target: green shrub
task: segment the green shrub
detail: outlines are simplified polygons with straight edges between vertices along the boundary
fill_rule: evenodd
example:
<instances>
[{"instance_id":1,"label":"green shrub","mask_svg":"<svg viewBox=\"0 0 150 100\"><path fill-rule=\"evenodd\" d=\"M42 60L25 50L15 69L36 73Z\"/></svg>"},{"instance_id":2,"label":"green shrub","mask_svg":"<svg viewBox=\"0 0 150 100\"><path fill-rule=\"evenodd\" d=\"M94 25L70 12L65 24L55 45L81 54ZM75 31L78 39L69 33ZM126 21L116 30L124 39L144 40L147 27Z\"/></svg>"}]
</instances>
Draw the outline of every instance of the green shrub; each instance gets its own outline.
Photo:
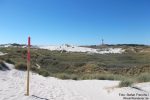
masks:
<instances>
[{"instance_id":1,"label":"green shrub","mask_svg":"<svg viewBox=\"0 0 150 100\"><path fill-rule=\"evenodd\" d=\"M87 63L83 62L78 62L73 65L76 67L81 67L85 65Z\"/></svg>"},{"instance_id":2,"label":"green shrub","mask_svg":"<svg viewBox=\"0 0 150 100\"><path fill-rule=\"evenodd\" d=\"M97 78L97 79L102 80L115 80L115 79L114 75L108 75L110 74L106 75L108 74L104 75L99 75Z\"/></svg>"},{"instance_id":3,"label":"green shrub","mask_svg":"<svg viewBox=\"0 0 150 100\"><path fill-rule=\"evenodd\" d=\"M92 79L105 80L122 80L126 77L119 75L110 74L106 73L108 74L104 73L106 74L86 74L82 76L81 75L81 79L85 79L83 80L88 79Z\"/></svg>"},{"instance_id":4,"label":"green shrub","mask_svg":"<svg viewBox=\"0 0 150 100\"><path fill-rule=\"evenodd\" d=\"M51 76L50 75L50 73L48 71L41 69L39 69L38 72L39 74L45 77Z\"/></svg>"},{"instance_id":5,"label":"green shrub","mask_svg":"<svg viewBox=\"0 0 150 100\"><path fill-rule=\"evenodd\" d=\"M15 69L21 70L25 71L23 70L27 70L27 65L24 63L19 63L15 65Z\"/></svg>"},{"instance_id":6,"label":"green shrub","mask_svg":"<svg viewBox=\"0 0 150 100\"><path fill-rule=\"evenodd\" d=\"M144 74L140 74L137 78L137 80L136 78L137 82L150 82L150 74L148 73L142 73Z\"/></svg>"},{"instance_id":7,"label":"green shrub","mask_svg":"<svg viewBox=\"0 0 150 100\"><path fill-rule=\"evenodd\" d=\"M67 79L78 80L78 75L72 74L60 73L62 74L58 74L54 75L56 77L60 79L62 79L66 80Z\"/></svg>"},{"instance_id":8,"label":"green shrub","mask_svg":"<svg viewBox=\"0 0 150 100\"><path fill-rule=\"evenodd\" d=\"M79 76L74 74L72 76L71 74L71 79L74 80L78 80L79 78Z\"/></svg>"},{"instance_id":9,"label":"green shrub","mask_svg":"<svg viewBox=\"0 0 150 100\"><path fill-rule=\"evenodd\" d=\"M37 72L38 69L36 68L38 67L32 66L31 65L31 69L33 72Z\"/></svg>"},{"instance_id":10,"label":"green shrub","mask_svg":"<svg viewBox=\"0 0 150 100\"><path fill-rule=\"evenodd\" d=\"M6 59L5 61L8 63L12 64L16 64L10 59Z\"/></svg>"},{"instance_id":11,"label":"green shrub","mask_svg":"<svg viewBox=\"0 0 150 100\"><path fill-rule=\"evenodd\" d=\"M123 80L119 83L119 87L130 87L134 82L132 80L128 79L127 80Z\"/></svg>"},{"instance_id":12,"label":"green shrub","mask_svg":"<svg viewBox=\"0 0 150 100\"><path fill-rule=\"evenodd\" d=\"M56 77L62 79L70 79L70 75L63 73L61 74L57 74Z\"/></svg>"}]
</instances>

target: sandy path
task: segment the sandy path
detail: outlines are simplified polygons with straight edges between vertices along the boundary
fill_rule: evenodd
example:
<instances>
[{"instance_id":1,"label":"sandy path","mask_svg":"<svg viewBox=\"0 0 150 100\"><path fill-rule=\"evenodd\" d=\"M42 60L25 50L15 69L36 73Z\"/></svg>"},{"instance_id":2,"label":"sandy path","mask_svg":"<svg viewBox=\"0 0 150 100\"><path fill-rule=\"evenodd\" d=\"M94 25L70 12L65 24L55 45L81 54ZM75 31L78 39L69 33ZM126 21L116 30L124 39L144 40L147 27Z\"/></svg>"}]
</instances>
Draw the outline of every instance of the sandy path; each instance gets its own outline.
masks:
<instances>
[{"instance_id":1,"label":"sandy path","mask_svg":"<svg viewBox=\"0 0 150 100\"><path fill-rule=\"evenodd\" d=\"M8 63L8 66L12 69L9 71L0 71L0 100L112 100L112 98L115 100L123 100L123 96L119 96L119 94L136 93L142 94L145 93L149 94L150 92L150 83L143 83L135 85L137 87L144 90L145 91L140 91L140 90L128 87L124 88L113 88L116 87L118 85L119 81L97 80L86 80L80 81L66 80L62 80L51 77L46 78L37 74L33 73L31 73L30 96L28 97L23 94L25 94L26 80L25 82L26 76L26 72L20 71L13 69L13 65L9 65ZM145 96L149 98L150 98L150 94L149 96ZM149 100L150 100L150 99L146 99Z\"/></svg>"}]
</instances>

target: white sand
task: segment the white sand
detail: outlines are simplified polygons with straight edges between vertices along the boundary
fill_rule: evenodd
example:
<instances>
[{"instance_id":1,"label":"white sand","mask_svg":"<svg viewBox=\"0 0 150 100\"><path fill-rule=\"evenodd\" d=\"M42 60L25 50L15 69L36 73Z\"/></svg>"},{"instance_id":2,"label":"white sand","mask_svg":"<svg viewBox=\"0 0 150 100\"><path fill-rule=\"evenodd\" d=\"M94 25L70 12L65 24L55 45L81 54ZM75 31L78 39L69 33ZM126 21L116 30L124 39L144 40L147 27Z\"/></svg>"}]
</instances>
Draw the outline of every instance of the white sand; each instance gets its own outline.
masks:
<instances>
[{"instance_id":1,"label":"white sand","mask_svg":"<svg viewBox=\"0 0 150 100\"><path fill-rule=\"evenodd\" d=\"M0 56L6 55L7 53L0 52Z\"/></svg>"},{"instance_id":2,"label":"white sand","mask_svg":"<svg viewBox=\"0 0 150 100\"><path fill-rule=\"evenodd\" d=\"M26 83L25 78L26 80L26 72L20 71L13 69L13 65L9 64L7 64L10 68L12 70L6 71L0 71L0 100L123 100L122 98L124 97L118 95L120 94L124 94L128 93L137 94L135 93L142 94L149 94L150 92L150 83L143 83L135 85L136 86L145 91L143 91L129 87L123 88L116 88L117 84L118 86L119 81L114 81L104 80L106 81L100 80L86 80L80 81L66 80L62 80L51 77L46 78L37 74L33 73L31 73L31 80L30 89L31 89L29 97L24 95L25 93L25 89ZM149 96L145 96L148 98L150 98L150 94ZM129 99L131 100L135 100L137 99ZM142 100L141 98L137 100ZM143 99L143 100L147 100L146 99Z\"/></svg>"},{"instance_id":3,"label":"white sand","mask_svg":"<svg viewBox=\"0 0 150 100\"><path fill-rule=\"evenodd\" d=\"M61 51L64 50L68 52L80 52L95 53L103 54L108 53L122 53L125 51L121 48L114 48L100 49L96 49L84 47L74 46L61 45L59 46L54 45L50 45L48 46L39 46L39 48L43 49L47 49L52 51L55 50Z\"/></svg>"}]
</instances>

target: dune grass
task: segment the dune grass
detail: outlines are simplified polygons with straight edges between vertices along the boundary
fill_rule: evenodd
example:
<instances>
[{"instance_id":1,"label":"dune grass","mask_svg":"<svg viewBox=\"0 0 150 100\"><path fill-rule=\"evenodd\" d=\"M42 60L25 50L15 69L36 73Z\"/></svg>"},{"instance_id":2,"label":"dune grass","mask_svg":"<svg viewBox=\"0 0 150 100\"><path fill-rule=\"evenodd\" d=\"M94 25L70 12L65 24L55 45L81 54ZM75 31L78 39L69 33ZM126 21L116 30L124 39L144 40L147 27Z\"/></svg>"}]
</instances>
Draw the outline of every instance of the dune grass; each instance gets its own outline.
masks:
<instances>
[{"instance_id":1,"label":"dune grass","mask_svg":"<svg viewBox=\"0 0 150 100\"><path fill-rule=\"evenodd\" d=\"M132 51L131 47L123 47L129 49L131 51L122 54L97 54L77 53L71 53L65 52L61 53L60 51L52 51L41 49L37 49L31 48L31 70L44 76L52 76L63 79L68 79L81 80L89 79L110 80L122 80L126 77L131 76L133 77L145 72L150 73L150 52L146 52L142 53L138 52L137 53L133 52L130 52ZM26 70L26 61L27 49L25 48L10 47L6 48L0 48L0 51L8 53L7 55L1 56L0 55L0 60L2 60L15 65L16 69L22 70ZM148 81L149 79L148 75L142 75L137 78L138 82ZM135 51L137 51L141 48L145 49L145 47L135 47L135 45L133 49L139 49ZM36 65L37 64L41 66L39 70Z\"/></svg>"},{"instance_id":2,"label":"dune grass","mask_svg":"<svg viewBox=\"0 0 150 100\"><path fill-rule=\"evenodd\" d=\"M140 75L131 77L129 79L129 77L122 80L121 81L119 84L119 87L127 87L131 86L135 83L149 82L150 82L150 73L141 73Z\"/></svg>"},{"instance_id":3,"label":"dune grass","mask_svg":"<svg viewBox=\"0 0 150 100\"><path fill-rule=\"evenodd\" d=\"M139 83L144 82L150 82L150 73L143 73L141 74L136 78L137 82L141 82Z\"/></svg>"},{"instance_id":4,"label":"dune grass","mask_svg":"<svg viewBox=\"0 0 150 100\"><path fill-rule=\"evenodd\" d=\"M122 80L119 84L119 87L128 87L132 86L133 83L136 83L131 79L126 79Z\"/></svg>"}]
</instances>

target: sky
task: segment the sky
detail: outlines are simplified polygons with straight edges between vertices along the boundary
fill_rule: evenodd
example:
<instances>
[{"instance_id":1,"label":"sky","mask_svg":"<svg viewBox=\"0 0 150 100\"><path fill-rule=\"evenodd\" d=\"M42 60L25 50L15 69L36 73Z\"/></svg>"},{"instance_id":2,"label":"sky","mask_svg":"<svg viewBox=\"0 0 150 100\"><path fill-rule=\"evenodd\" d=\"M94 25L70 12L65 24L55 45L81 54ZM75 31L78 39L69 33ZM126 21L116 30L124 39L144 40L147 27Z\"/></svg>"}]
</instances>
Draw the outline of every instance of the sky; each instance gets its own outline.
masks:
<instances>
[{"instance_id":1,"label":"sky","mask_svg":"<svg viewBox=\"0 0 150 100\"><path fill-rule=\"evenodd\" d=\"M53 45L63 44L86 45L96 45L101 44L101 39L104 38L104 43L111 44L150 44L150 0L0 0L0 44L11 43L20 43L27 44L27 37L31 35L32 44L41 45Z\"/></svg>"}]
</instances>

